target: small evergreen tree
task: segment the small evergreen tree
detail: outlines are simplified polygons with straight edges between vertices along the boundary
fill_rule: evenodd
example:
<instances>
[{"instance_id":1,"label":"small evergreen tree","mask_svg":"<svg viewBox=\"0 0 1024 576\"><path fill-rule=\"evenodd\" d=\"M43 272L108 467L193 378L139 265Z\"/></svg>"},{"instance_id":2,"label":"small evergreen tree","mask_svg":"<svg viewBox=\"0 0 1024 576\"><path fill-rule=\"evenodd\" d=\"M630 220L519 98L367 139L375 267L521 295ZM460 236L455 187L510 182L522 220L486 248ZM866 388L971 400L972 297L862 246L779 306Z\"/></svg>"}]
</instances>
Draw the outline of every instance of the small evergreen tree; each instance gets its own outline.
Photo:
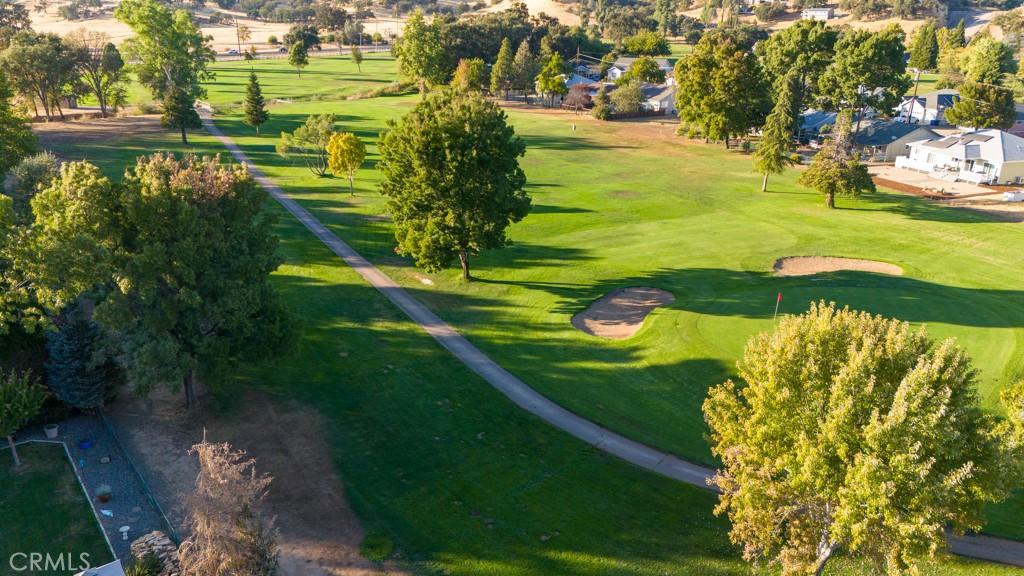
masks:
<instances>
[{"instance_id":1,"label":"small evergreen tree","mask_svg":"<svg viewBox=\"0 0 1024 576\"><path fill-rule=\"evenodd\" d=\"M245 124L252 126L256 129L257 136L260 136L260 126L269 119L269 112L265 109L266 104L256 73L251 71L249 78L249 83L247 87L247 94L244 103L244 120Z\"/></svg>"},{"instance_id":2,"label":"small evergreen tree","mask_svg":"<svg viewBox=\"0 0 1024 576\"><path fill-rule=\"evenodd\" d=\"M21 465L13 439L13 434L35 416L42 406L47 394L44 388L40 386L30 372L19 374L12 370L8 375L0 374L0 435L7 437L12 453L16 468Z\"/></svg>"},{"instance_id":3,"label":"small evergreen tree","mask_svg":"<svg viewBox=\"0 0 1024 576\"><path fill-rule=\"evenodd\" d=\"M529 94L533 92L535 88L535 78L538 71L537 61L531 51L528 40L523 40L516 53L513 62L511 78L511 89L522 92L526 103L529 104Z\"/></svg>"},{"instance_id":4,"label":"small evergreen tree","mask_svg":"<svg viewBox=\"0 0 1024 576\"><path fill-rule=\"evenodd\" d=\"M182 143L187 145L186 129L195 129L202 128L202 123L194 107L195 100L184 90L176 88L169 90L163 101L163 115L160 122L164 128L180 130Z\"/></svg>"},{"instance_id":5,"label":"small evergreen tree","mask_svg":"<svg viewBox=\"0 0 1024 576\"><path fill-rule=\"evenodd\" d=\"M594 106L592 110L592 114L595 119L606 121L611 119L610 98L604 86L602 86L595 95L594 100Z\"/></svg>"},{"instance_id":6,"label":"small evergreen tree","mask_svg":"<svg viewBox=\"0 0 1024 576\"><path fill-rule=\"evenodd\" d=\"M356 64L359 72L361 73L361 64L363 60L363 54L361 50L358 46L354 45L350 49L351 54L351 58L352 62Z\"/></svg>"},{"instance_id":7,"label":"small evergreen tree","mask_svg":"<svg viewBox=\"0 0 1024 576\"><path fill-rule=\"evenodd\" d=\"M866 191L874 192L876 188L866 165L859 162L859 158L850 152L851 145L850 132L851 121L849 111L844 111L838 118L832 134L815 157L811 165L799 176L798 183L813 188L825 197L826 208L835 209L834 196L855 197Z\"/></svg>"},{"instance_id":8,"label":"small evergreen tree","mask_svg":"<svg viewBox=\"0 0 1024 576\"><path fill-rule=\"evenodd\" d=\"M57 399L76 408L85 410L101 407L107 392L121 380L120 371L113 359L101 351L102 330L86 316L80 305L70 306L57 323L59 329L47 332L47 384Z\"/></svg>"},{"instance_id":9,"label":"small evergreen tree","mask_svg":"<svg viewBox=\"0 0 1024 576\"><path fill-rule=\"evenodd\" d=\"M790 76L782 84L782 88L773 110L769 115L763 128L761 138L753 156L755 170L763 174L762 192L766 191L769 174L781 174L785 167L793 164L791 156L795 148L792 139L792 130L795 123L793 116L793 108L794 94L793 85L797 78Z\"/></svg>"}]
</instances>

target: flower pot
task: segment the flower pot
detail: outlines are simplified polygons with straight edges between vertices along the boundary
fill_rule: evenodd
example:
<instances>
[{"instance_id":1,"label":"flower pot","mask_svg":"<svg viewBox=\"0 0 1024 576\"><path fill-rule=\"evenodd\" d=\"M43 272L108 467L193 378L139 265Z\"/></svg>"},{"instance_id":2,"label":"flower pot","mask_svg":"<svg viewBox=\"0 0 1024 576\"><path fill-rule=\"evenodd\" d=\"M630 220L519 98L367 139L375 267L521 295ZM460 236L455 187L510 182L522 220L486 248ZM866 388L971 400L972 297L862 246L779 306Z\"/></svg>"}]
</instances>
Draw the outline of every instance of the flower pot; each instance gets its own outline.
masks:
<instances>
[{"instance_id":1,"label":"flower pot","mask_svg":"<svg viewBox=\"0 0 1024 576\"><path fill-rule=\"evenodd\" d=\"M102 503L106 503L110 501L111 499L111 494L107 493L108 494L101 494L98 496L98 500Z\"/></svg>"},{"instance_id":2,"label":"flower pot","mask_svg":"<svg viewBox=\"0 0 1024 576\"><path fill-rule=\"evenodd\" d=\"M78 444L81 449L85 450L91 448L94 442L90 439L84 439L86 440L81 440Z\"/></svg>"},{"instance_id":3,"label":"flower pot","mask_svg":"<svg viewBox=\"0 0 1024 576\"><path fill-rule=\"evenodd\" d=\"M53 440L57 438L59 433L59 428L57 424L50 424L43 427L47 439Z\"/></svg>"}]
</instances>

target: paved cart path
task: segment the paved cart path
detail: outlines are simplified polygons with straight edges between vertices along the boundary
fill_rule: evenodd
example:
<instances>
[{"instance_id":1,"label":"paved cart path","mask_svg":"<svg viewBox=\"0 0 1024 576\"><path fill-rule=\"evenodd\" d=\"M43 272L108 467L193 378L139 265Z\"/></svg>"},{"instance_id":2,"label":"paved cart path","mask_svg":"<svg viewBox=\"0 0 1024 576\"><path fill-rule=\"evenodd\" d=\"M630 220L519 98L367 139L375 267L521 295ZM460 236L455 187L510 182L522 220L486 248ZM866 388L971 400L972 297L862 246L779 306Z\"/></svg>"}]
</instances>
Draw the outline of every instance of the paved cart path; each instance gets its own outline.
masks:
<instances>
[{"instance_id":1,"label":"paved cart path","mask_svg":"<svg viewBox=\"0 0 1024 576\"><path fill-rule=\"evenodd\" d=\"M547 422L598 448L643 468L704 489L715 490L707 482L714 474L714 470L681 459L610 431L565 409L539 393L500 366L339 238L267 177L232 140L221 132L205 113L202 120L207 130L218 139L268 193L338 256L468 367L523 408ZM950 551L960 555L1024 567L1024 543L983 536L950 538Z\"/></svg>"}]
</instances>

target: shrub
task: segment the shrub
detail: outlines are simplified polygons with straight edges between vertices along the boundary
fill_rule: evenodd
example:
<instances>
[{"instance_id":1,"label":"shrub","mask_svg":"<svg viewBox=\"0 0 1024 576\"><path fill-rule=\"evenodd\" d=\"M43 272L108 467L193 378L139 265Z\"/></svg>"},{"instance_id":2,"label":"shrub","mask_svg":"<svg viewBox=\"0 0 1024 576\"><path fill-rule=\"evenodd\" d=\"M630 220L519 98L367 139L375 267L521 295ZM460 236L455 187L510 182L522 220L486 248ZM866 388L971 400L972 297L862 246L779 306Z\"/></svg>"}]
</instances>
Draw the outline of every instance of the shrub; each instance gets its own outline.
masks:
<instances>
[{"instance_id":1,"label":"shrub","mask_svg":"<svg viewBox=\"0 0 1024 576\"><path fill-rule=\"evenodd\" d=\"M163 569L162 561L156 556L151 553L142 558L136 558L131 561L126 568L125 573L126 576L159 576Z\"/></svg>"},{"instance_id":2,"label":"shrub","mask_svg":"<svg viewBox=\"0 0 1024 576\"><path fill-rule=\"evenodd\" d=\"M139 99L134 104L134 110L137 115L148 115L160 112L159 106L155 103L149 100Z\"/></svg>"},{"instance_id":3,"label":"shrub","mask_svg":"<svg viewBox=\"0 0 1024 576\"><path fill-rule=\"evenodd\" d=\"M754 10L755 17L761 22L767 22L776 20L783 16L786 12L784 4L781 2L772 1L763 3L757 6Z\"/></svg>"},{"instance_id":4,"label":"shrub","mask_svg":"<svg viewBox=\"0 0 1024 576\"><path fill-rule=\"evenodd\" d=\"M790 156L790 159L796 164L801 164L802 160L802 156L799 154L795 153Z\"/></svg>"},{"instance_id":5,"label":"shrub","mask_svg":"<svg viewBox=\"0 0 1024 576\"><path fill-rule=\"evenodd\" d=\"M268 44L275 45L279 44L278 38L274 35L270 35L267 40Z\"/></svg>"}]
</instances>

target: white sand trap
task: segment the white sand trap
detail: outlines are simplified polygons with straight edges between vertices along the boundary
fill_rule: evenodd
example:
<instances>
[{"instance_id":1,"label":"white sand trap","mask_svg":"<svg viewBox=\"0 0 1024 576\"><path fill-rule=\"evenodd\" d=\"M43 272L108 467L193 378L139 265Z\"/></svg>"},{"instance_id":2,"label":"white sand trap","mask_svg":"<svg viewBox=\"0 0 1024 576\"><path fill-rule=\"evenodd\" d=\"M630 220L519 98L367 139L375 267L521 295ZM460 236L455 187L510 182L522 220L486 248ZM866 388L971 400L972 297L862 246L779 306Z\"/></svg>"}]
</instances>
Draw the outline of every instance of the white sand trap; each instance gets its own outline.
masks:
<instances>
[{"instance_id":1,"label":"white sand trap","mask_svg":"<svg viewBox=\"0 0 1024 576\"><path fill-rule=\"evenodd\" d=\"M645 319L654 309L675 302L675 297L667 291L650 287L631 287L616 290L593 302L587 309L573 317L571 321L574 327L590 335L616 340L625 339L635 334L642 326Z\"/></svg>"},{"instance_id":2,"label":"white sand trap","mask_svg":"<svg viewBox=\"0 0 1024 576\"><path fill-rule=\"evenodd\" d=\"M893 275L903 275L903 269L893 264L869 260L834 257L807 256L781 258L775 262L774 269L779 276L805 276L828 272L849 271L859 271Z\"/></svg>"}]
</instances>

